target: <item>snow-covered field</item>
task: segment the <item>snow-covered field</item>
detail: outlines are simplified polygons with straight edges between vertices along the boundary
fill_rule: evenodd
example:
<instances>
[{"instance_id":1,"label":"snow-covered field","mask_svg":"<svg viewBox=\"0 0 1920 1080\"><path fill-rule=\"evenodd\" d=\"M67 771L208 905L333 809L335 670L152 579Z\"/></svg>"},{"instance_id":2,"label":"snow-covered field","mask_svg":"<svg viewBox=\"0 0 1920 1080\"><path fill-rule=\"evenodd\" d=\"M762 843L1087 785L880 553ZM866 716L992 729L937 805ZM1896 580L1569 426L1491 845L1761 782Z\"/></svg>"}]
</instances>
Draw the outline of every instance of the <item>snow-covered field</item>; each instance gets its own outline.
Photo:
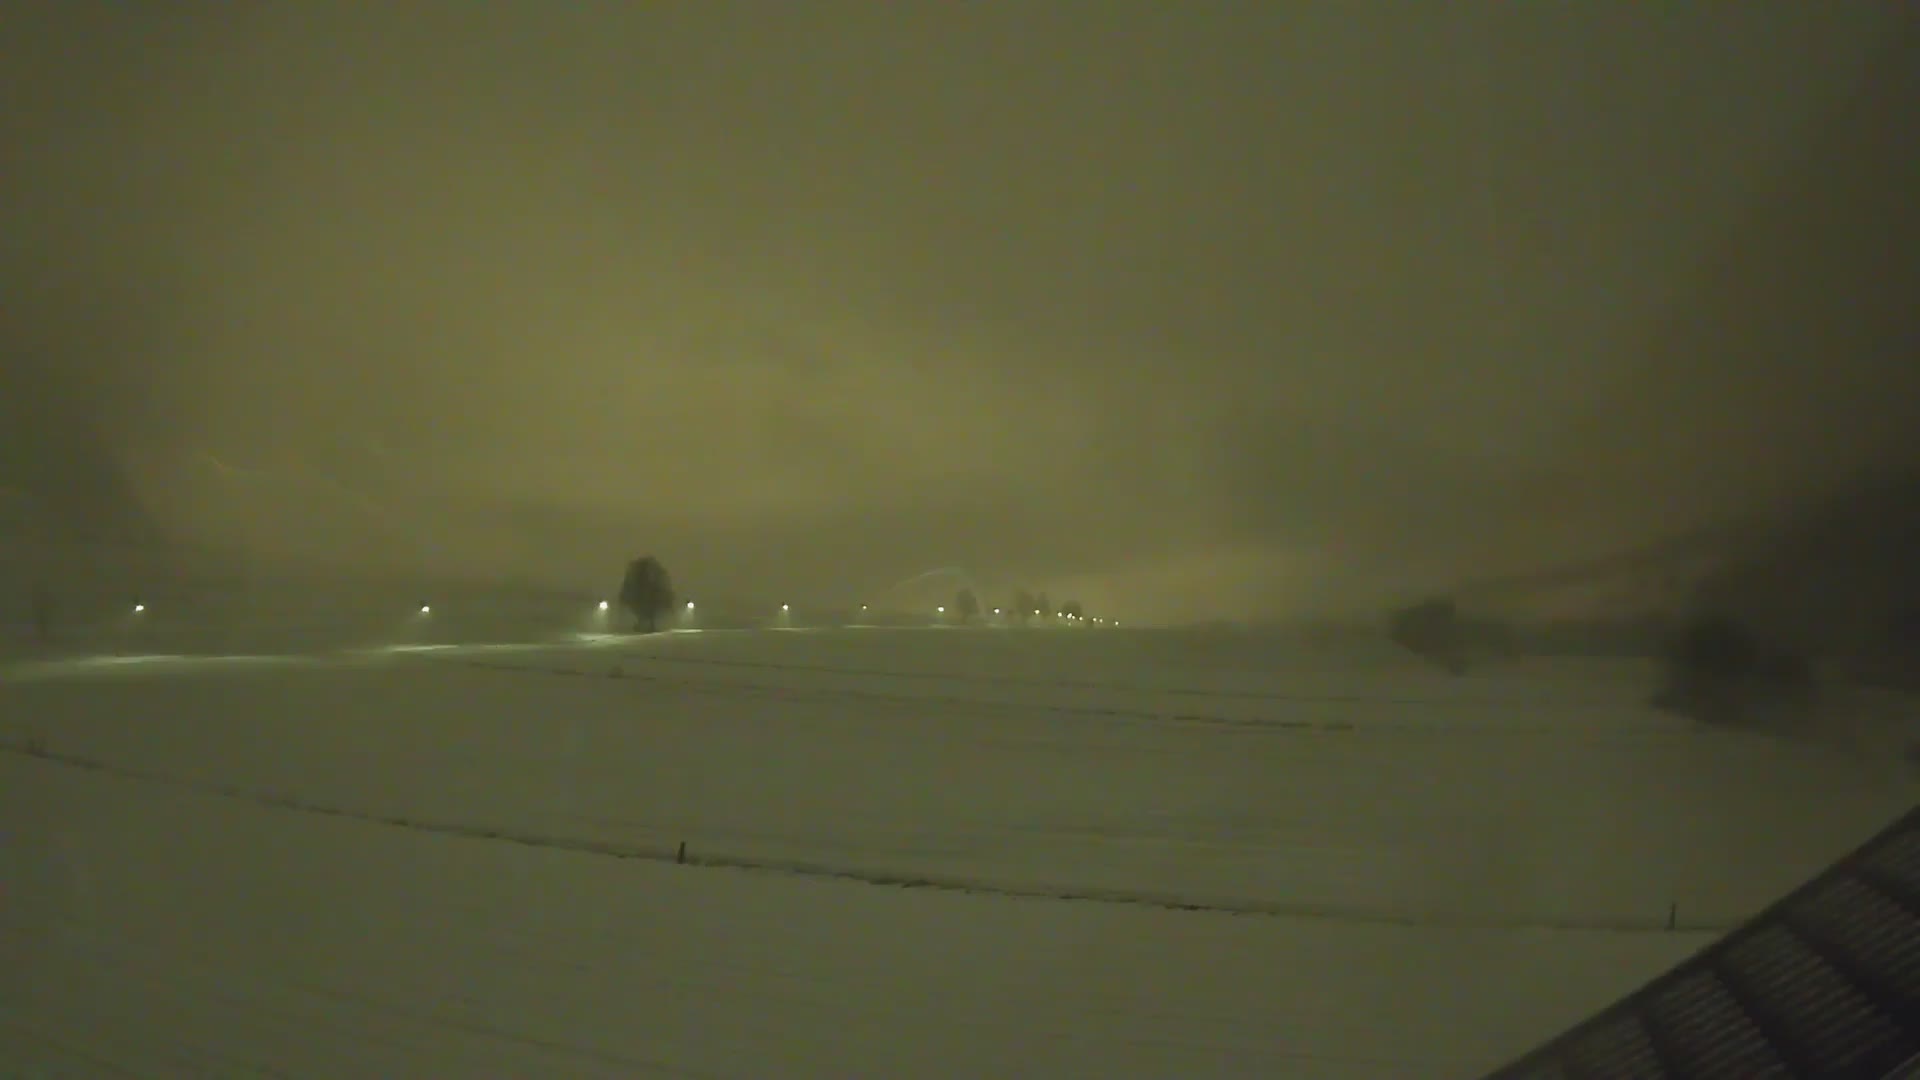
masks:
<instances>
[{"instance_id":1,"label":"snow-covered field","mask_svg":"<svg viewBox=\"0 0 1920 1080\"><path fill-rule=\"evenodd\" d=\"M1139 631L843 630L702 633L360 650L271 657L185 656L19 661L0 674L0 961L0 1072L10 1076L1471 1077L1520 1052L1678 960L1908 808L1912 780L1886 757L1694 728L1641 707L1650 675L1631 663L1561 660L1450 679L1388 649L1314 649L1257 637Z\"/></svg>"}]
</instances>

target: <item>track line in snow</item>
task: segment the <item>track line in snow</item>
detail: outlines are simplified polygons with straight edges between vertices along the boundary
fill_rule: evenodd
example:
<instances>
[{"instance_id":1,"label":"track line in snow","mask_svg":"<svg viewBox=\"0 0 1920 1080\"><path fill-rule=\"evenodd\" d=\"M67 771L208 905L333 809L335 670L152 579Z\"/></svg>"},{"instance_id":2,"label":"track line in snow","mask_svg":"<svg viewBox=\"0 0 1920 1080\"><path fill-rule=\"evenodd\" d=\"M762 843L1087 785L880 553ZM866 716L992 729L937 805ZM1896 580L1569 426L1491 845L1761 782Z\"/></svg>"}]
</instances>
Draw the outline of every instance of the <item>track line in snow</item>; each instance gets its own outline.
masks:
<instances>
[{"instance_id":1,"label":"track line in snow","mask_svg":"<svg viewBox=\"0 0 1920 1080\"><path fill-rule=\"evenodd\" d=\"M1145 686L1082 680L1043 679L958 672L908 671L815 664L647 653L627 654L645 663L675 664L917 680L946 681L1038 688L1093 690L1136 695L1147 694L1237 701L1268 701L1280 704L1355 704L1436 707L1493 707L1510 703L1505 699L1480 697L1294 693L1258 690L1240 690ZM1567 699L1547 703L1556 709L1579 708L1609 709L1617 707L1617 702L1594 699Z\"/></svg>"},{"instance_id":2,"label":"track line in snow","mask_svg":"<svg viewBox=\"0 0 1920 1080\"><path fill-rule=\"evenodd\" d=\"M1632 934L1722 934L1740 925L1739 921L1670 924L1662 918L1536 920L1484 918L1463 914L1419 913L1352 905L1294 903L1186 896L1172 893L1005 882L951 875L913 873L812 861L747 856L644 845L619 844L468 822L440 821L335 805L221 782L180 777L16 742L0 742L0 752L52 765L124 779L199 792L288 811L364 822L415 832L629 860L854 883L872 886L1020 899L1128 906L1195 913L1440 929L1538 931Z\"/></svg>"},{"instance_id":3,"label":"track line in snow","mask_svg":"<svg viewBox=\"0 0 1920 1080\"><path fill-rule=\"evenodd\" d=\"M1203 723L1221 726L1307 732L1340 733L1355 730L1348 721L1271 721L1187 713L1177 714L1117 707L1002 701L946 695L922 695L863 690L845 687L801 687L743 681L681 678L632 672L619 665L602 670L477 660L460 657L434 657L432 662L506 673L635 681L705 693L743 692L784 699L843 700L873 701L904 705L956 705L977 709L1029 713L1037 712L1100 719Z\"/></svg>"},{"instance_id":4,"label":"track line in snow","mask_svg":"<svg viewBox=\"0 0 1920 1080\"><path fill-rule=\"evenodd\" d=\"M485 660L456 655L431 655L430 662L503 673L638 682L704 693L744 693L784 699L875 701L901 705L950 705L982 710L1078 716L1082 718L1196 725L1253 732L1321 735L1395 733L1513 736L1546 734L1582 740L1689 737L1693 732L1663 719L1630 728L1602 732L1563 723L1463 723L1451 719L1428 722L1275 719L1183 711L1174 712L1099 705L1009 701L951 695L918 694L865 690L850 687L792 686L773 683L679 677L630 670L624 662L593 668ZM1301 695L1294 698L1272 698L1276 703L1320 705L1459 706L1466 703L1479 708L1545 708L1541 703L1480 699L1437 698L1429 699ZM1072 684L1048 684L1064 689Z\"/></svg>"}]
</instances>

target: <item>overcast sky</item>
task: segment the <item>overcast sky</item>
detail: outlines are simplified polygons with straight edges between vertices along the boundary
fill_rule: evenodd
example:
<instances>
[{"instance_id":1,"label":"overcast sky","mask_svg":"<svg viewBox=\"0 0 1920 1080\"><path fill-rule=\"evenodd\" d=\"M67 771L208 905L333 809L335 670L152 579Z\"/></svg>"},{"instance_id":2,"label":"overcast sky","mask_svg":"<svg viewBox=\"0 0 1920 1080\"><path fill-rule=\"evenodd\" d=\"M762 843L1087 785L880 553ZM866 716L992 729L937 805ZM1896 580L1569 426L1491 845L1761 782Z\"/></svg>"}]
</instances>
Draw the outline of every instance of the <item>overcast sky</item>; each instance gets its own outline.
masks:
<instances>
[{"instance_id":1,"label":"overcast sky","mask_svg":"<svg viewBox=\"0 0 1920 1080\"><path fill-rule=\"evenodd\" d=\"M1887 457L1915 417L1912 349L1891 365L1884 318L1867 333L1837 329L1847 305L1784 302L1858 292L1860 244L1797 259L1792 192L1858 158L1833 111L1873 74L1908 5L1784 0L1732 4L1295 2L503 3L12 3L0 49L6 381L0 393L50 403L4 444L15 487L45 482L56 429L94 430L143 503L169 531L287 551L404 560L424 548L465 569L592 584L636 551L655 551L691 591L850 600L929 566L958 565L1144 619L1273 613L1464 575L1587 556L1823 483L1835 472ZM1912 217L1868 227L1831 205L1813 216L1852 237L1912 227Z\"/></svg>"}]
</instances>

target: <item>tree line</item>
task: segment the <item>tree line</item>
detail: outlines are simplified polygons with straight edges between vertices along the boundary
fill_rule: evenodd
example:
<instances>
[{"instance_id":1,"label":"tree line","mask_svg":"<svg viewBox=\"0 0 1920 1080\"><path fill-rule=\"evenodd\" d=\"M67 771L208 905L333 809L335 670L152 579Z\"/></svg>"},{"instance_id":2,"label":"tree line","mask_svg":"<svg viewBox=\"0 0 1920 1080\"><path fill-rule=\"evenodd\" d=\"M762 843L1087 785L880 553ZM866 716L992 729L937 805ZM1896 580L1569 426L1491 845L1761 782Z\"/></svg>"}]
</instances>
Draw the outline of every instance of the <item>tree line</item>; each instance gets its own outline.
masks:
<instances>
[{"instance_id":1,"label":"tree line","mask_svg":"<svg viewBox=\"0 0 1920 1080\"><path fill-rule=\"evenodd\" d=\"M632 617L635 631L648 633L657 632L663 621L677 609L677 597L669 573L658 559L650 555L641 555L629 560L618 596L620 607ZM1079 602L1068 601L1055 608L1046 593L1016 589L1007 605L994 609L994 614L1017 624L1061 618L1077 621L1086 618ZM982 615L982 604L972 588L963 586L956 594L952 609L953 617L964 624L978 621Z\"/></svg>"}]
</instances>

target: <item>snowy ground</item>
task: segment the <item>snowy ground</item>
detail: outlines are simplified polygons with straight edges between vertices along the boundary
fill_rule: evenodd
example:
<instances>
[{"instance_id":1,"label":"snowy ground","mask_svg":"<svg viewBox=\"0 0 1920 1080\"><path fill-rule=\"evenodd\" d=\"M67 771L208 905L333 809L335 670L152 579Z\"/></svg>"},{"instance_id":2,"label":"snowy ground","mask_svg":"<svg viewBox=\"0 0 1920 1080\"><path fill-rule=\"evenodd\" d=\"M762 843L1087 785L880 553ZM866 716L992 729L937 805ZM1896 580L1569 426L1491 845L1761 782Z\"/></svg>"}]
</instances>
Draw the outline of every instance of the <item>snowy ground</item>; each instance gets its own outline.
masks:
<instances>
[{"instance_id":1,"label":"snowy ground","mask_svg":"<svg viewBox=\"0 0 1920 1080\"><path fill-rule=\"evenodd\" d=\"M1641 707L1648 674L1618 662L1529 663L1456 681L1382 650L1319 652L1247 638L1106 631L1016 632L842 630L684 633L656 637L255 657L135 656L16 663L0 672L0 923L0 1074L33 1076L1472 1077L1663 970L1908 807L1914 791L1902 769L1875 755L1692 729Z\"/></svg>"}]
</instances>

